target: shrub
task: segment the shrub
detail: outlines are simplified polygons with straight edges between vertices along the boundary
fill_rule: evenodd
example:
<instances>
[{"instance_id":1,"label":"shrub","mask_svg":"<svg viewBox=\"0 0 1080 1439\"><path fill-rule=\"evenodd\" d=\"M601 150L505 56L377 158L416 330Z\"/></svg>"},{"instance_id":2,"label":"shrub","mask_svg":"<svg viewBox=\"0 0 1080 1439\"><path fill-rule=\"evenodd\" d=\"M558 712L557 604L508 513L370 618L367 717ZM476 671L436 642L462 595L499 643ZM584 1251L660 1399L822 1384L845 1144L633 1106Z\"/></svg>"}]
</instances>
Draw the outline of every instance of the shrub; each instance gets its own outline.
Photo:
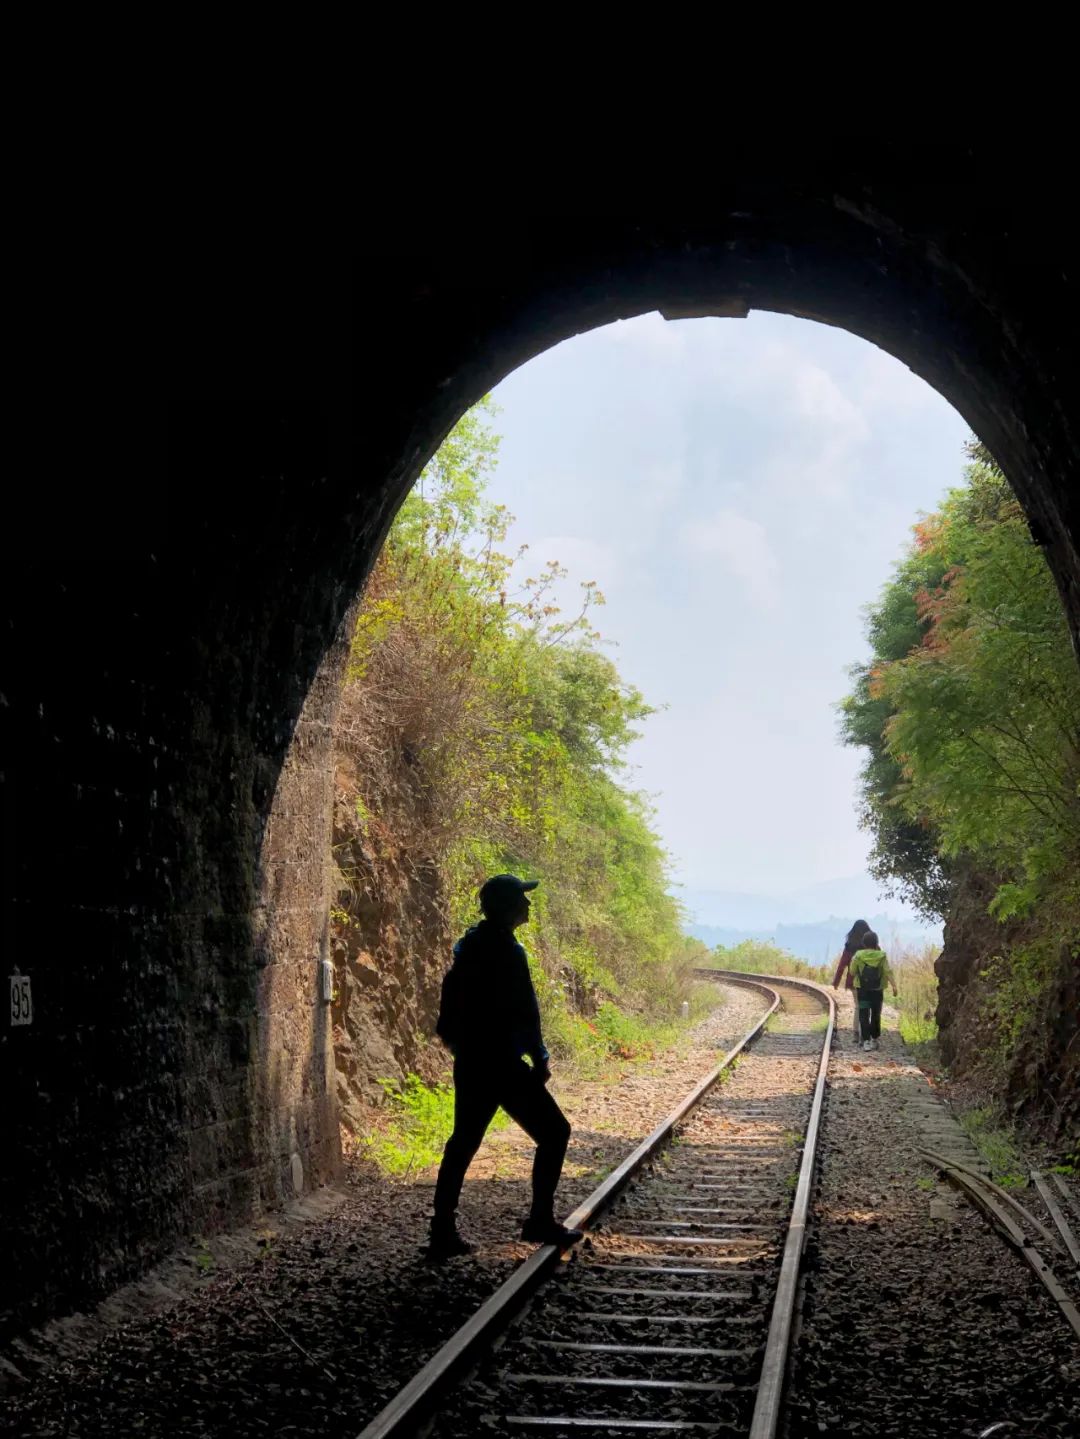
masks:
<instances>
[{"instance_id":1,"label":"shrub","mask_svg":"<svg viewBox=\"0 0 1080 1439\"><path fill-rule=\"evenodd\" d=\"M360 1151L387 1174L405 1174L415 1169L426 1169L439 1161L445 1144L453 1129L454 1101L453 1086L444 1084L426 1085L419 1076L409 1073L400 1087L392 1080L379 1081L387 1097L390 1116L376 1134L364 1137L358 1144ZM508 1126L509 1119L501 1109L496 1116L492 1127L498 1129Z\"/></svg>"},{"instance_id":2,"label":"shrub","mask_svg":"<svg viewBox=\"0 0 1080 1439\"><path fill-rule=\"evenodd\" d=\"M832 973L827 965L811 965L776 945L766 941L745 940L731 948L719 944L711 952L708 962L714 968L754 974L773 974L807 979L821 983L828 983Z\"/></svg>"}]
</instances>

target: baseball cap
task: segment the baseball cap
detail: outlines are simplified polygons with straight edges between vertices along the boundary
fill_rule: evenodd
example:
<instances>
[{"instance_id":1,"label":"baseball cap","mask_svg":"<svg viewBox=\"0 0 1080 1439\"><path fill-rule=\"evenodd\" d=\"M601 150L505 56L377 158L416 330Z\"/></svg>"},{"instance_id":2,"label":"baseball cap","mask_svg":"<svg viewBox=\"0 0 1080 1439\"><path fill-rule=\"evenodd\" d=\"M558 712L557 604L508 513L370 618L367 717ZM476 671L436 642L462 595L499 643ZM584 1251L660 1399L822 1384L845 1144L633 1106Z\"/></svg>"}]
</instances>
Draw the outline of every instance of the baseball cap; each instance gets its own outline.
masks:
<instances>
[{"instance_id":1,"label":"baseball cap","mask_svg":"<svg viewBox=\"0 0 1080 1439\"><path fill-rule=\"evenodd\" d=\"M505 908L520 898L522 894L538 888L539 880L524 880L512 874L498 874L486 880L479 891L480 906L484 910Z\"/></svg>"}]
</instances>

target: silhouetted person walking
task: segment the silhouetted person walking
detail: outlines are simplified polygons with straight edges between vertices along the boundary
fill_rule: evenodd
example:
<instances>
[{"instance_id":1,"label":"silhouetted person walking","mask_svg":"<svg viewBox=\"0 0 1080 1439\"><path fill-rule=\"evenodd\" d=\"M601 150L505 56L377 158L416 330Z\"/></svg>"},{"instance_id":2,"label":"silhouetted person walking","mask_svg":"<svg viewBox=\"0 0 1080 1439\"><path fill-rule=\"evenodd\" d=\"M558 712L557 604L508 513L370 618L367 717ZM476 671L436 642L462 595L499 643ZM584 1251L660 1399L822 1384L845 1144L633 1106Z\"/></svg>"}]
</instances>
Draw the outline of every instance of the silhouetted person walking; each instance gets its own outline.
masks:
<instances>
[{"instance_id":1,"label":"silhouetted person walking","mask_svg":"<svg viewBox=\"0 0 1080 1439\"><path fill-rule=\"evenodd\" d=\"M532 1177L532 1207L521 1233L526 1241L565 1246L581 1238L580 1231L568 1230L554 1219L554 1197L570 1134L570 1124L545 1086L550 1076L549 1056L542 1040L539 1009L524 950L513 934L529 918L528 894L539 883L503 873L487 880L478 894L484 919L461 938L454 947L454 963L444 979L437 1032L454 1054L455 1114L454 1131L447 1143L436 1186L429 1255L435 1259L470 1253L472 1246L457 1232L456 1213L465 1174L498 1108L502 1107L537 1144Z\"/></svg>"}]
</instances>

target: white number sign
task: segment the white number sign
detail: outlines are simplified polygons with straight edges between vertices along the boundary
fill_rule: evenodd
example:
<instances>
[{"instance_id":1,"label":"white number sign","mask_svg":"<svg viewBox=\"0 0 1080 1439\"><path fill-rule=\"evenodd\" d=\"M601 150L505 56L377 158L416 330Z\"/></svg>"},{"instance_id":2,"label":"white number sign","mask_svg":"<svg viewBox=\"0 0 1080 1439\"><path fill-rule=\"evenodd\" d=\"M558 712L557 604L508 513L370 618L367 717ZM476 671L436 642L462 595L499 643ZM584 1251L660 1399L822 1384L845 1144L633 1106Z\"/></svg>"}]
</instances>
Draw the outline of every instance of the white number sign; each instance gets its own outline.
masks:
<instances>
[{"instance_id":1,"label":"white number sign","mask_svg":"<svg viewBox=\"0 0 1080 1439\"><path fill-rule=\"evenodd\" d=\"M10 975L10 999L11 1003L10 1018L11 1026L31 1024L33 1015L31 995L31 983L29 975Z\"/></svg>"}]
</instances>

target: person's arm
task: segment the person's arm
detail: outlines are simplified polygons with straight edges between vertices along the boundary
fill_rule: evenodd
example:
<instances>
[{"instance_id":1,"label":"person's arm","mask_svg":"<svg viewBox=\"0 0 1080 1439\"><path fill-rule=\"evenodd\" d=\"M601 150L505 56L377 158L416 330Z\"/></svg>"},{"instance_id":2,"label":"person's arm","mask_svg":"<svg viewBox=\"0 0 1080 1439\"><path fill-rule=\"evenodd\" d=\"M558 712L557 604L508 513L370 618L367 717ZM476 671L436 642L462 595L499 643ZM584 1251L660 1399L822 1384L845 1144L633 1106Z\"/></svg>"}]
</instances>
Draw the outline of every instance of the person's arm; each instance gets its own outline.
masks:
<instances>
[{"instance_id":1,"label":"person's arm","mask_svg":"<svg viewBox=\"0 0 1080 1439\"><path fill-rule=\"evenodd\" d=\"M852 956L852 952L846 945L839 960L832 984L833 989L838 989L839 984L850 964Z\"/></svg>"},{"instance_id":2,"label":"person's arm","mask_svg":"<svg viewBox=\"0 0 1080 1439\"><path fill-rule=\"evenodd\" d=\"M550 1057L542 1038L540 1014L538 1002L529 972L527 957L524 948L515 942L517 965L517 985L521 1016L520 1037L523 1052L529 1056L542 1082L546 1083L550 1075Z\"/></svg>"},{"instance_id":3,"label":"person's arm","mask_svg":"<svg viewBox=\"0 0 1080 1439\"><path fill-rule=\"evenodd\" d=\"M891 988L894 997L898 996L898 989L896 979L890 963L886 957L885 967L886 969L886 977Z\"/></svg>"}]
</instances>

